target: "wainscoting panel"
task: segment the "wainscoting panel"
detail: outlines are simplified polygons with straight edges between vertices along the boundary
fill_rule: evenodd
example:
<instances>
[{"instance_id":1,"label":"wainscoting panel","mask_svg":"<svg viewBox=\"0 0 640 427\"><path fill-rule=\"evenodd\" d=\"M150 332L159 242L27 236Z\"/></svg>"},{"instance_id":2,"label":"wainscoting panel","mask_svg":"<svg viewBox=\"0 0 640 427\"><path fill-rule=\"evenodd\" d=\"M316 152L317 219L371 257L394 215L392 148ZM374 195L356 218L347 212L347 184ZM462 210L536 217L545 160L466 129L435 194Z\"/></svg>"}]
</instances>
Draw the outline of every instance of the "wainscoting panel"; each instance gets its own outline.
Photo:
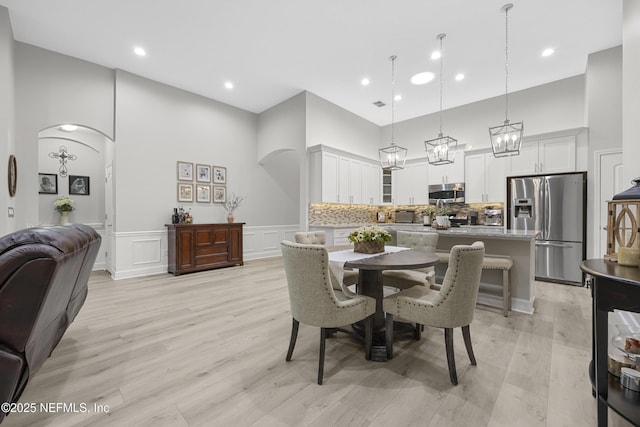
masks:
<instances>
[{"instance_id":1,"label":"wainscoting panel","mask_svg":"<svg viewBox=\"0 0 640 427\"><path fill-rule=\"evenodd\" d=\"M106 269L106 258L105 254L106 248L106 238L104 224L100 223L86 223L86 225L91 226L101 237L101 245L92 271L101 271Z\"/></svg>"},{"instance_id":2,"label":"wainscoting panel","mask_svg":"<svg viewBox=\"0 0 640 427\"><path fill-rule=\"evenodd\" d=\"M281 240L294 240L295 232L298 232L300 225L294 225L262 226L246 226L243 231L244 236L243 247L244 260L263 258L277 256L281 256L280 245Z\"/></svg>"},{"instance_id":3,"label":"wainscoting panel","mask_svg":"<svg viewBox=\"0 0 640 427\"><path fill-rule=\"evenodd\" d=\"M168 263L168 248L167 229L156 231L126 232L114 233L114 251L115 255L113 279L121 279L167 273ZM281 255L280 246L280 241L284 239L294 241L294 237L300 226L295 225L257 226L244 226L243 231L243 256L245 260L273 257ZM105 269L104 251L101 251L102 255L101 268L96 264L97 269Z\"/></svg>"}]
</instances>

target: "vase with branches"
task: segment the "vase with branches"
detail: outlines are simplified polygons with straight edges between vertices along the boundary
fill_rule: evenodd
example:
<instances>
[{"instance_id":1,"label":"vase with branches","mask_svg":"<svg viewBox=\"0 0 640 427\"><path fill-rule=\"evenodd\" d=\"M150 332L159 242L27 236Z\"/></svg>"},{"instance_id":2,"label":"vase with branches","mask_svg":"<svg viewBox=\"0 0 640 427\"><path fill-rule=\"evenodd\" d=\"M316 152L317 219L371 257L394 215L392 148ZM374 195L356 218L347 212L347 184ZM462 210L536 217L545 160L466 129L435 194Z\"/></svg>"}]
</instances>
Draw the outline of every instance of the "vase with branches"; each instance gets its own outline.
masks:
<instances>
[{"instance_id":1,"label":"vase with branches","mask_svg":"<svg viewBox=\"0 0 640 427\"><path fill-rule=\"evenodd\" d=\"M235 194L236 193L231 193L227 200L224 204L224 206L227 212L227 219L229 223L233 223L234 219L233 211L239 207L241 203L245 198L244 196L240 196Z\"/></svg>"}]
</instances>

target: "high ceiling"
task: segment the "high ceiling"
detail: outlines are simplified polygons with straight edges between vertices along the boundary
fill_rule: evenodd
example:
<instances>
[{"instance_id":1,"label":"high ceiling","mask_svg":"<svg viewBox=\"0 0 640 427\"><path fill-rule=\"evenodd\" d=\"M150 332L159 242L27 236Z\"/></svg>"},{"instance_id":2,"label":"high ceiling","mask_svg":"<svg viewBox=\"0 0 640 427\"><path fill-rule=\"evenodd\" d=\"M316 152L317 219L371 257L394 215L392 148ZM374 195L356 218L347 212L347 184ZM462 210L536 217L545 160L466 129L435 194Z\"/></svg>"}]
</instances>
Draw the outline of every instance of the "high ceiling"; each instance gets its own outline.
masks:
<instances>
[{"instance_id":1,"label":"high ceiling","mask_svg":"<svg viewBox=\"0 0 640 427\"><path fill-rule=\"evenodd\" d=\"M252 112L259 113L302 91L307 90L376 124L385 125L391 122L391 55L395 55L395 93L403 96L395 104L395 122L435 112L439 109L439 61L430 60L430 53L438 48L437 34L445 32L443 64L443 109L505 94L505 14L500 11L506 0L93 0L0 0L0 5L8 8L16 40L112 68L120 69L205 96ZM588 54L619 45L622 40L622 0L511 0L514 6L509 13L509 91L515 91L584 73ZM409 82L410 76L423 71L436 72L436 80L417 87ZM134 46L143 46L148 54L142 58L133 53ZM555 48L555 55L542 58L541 53L547 47ZM465 73L465 80L456 83L453 77L460 72ZM366 87L359 83L365 76L372 82ZM224 88L226 80L234 83L234 89ZM386 107L375 107L375 100L386 103Z\"/></svg>"}]
</instances>

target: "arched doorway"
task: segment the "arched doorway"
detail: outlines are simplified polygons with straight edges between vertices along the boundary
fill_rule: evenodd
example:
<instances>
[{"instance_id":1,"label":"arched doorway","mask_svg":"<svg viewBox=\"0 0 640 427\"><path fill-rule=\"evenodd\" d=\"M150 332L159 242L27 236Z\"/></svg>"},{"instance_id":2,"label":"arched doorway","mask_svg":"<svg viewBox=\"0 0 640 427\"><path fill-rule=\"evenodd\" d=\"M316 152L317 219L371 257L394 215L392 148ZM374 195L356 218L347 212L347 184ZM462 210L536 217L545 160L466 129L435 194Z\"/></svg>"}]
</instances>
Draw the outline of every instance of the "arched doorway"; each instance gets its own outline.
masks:
<instances>
[{"instance_id":1,"label":"arched doorway","mask_svg":"<svg viewBox=\"0 0 640 427\"><path fill-rule=\"evenodd\" d=\"M87 224L97 230L103 239L102 247L94 268L113 272L111 259L113 236L113 189L111 177L114 154L114 145L112 140L102 133L88 127L71 125L55 125L40 131L38 137L38 177L39 191L38 195L39 207L38 217L40 225L56 224L60 222L59 214L54 208L54 203L59 197L68 196L73 202L73 209L70 222Z\"/></svg>"}]
</instances>

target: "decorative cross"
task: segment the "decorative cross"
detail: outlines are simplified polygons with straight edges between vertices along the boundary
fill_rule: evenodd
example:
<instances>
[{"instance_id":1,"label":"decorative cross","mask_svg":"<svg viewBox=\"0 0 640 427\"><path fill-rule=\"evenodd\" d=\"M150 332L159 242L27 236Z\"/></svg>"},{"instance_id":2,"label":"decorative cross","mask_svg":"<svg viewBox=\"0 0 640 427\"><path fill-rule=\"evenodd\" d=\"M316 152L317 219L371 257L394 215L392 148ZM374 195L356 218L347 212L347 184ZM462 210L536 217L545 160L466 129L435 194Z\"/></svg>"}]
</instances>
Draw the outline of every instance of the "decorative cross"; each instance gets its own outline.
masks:
<instances>
[{"instance_id":1,"label":"decorative cross","mask_svg":"<svg viewBox=\"0 0 640 427\"><path fill-rule=\"evenodd\" d=\"M48 154L49 157L59 159L60 163L59 173L61 177L66 177L68 172L67 167L67 160L77 160L77 155L69 154L66 146L59 146L59 152L52 152Z\"/></svg>"}]
</instances>

